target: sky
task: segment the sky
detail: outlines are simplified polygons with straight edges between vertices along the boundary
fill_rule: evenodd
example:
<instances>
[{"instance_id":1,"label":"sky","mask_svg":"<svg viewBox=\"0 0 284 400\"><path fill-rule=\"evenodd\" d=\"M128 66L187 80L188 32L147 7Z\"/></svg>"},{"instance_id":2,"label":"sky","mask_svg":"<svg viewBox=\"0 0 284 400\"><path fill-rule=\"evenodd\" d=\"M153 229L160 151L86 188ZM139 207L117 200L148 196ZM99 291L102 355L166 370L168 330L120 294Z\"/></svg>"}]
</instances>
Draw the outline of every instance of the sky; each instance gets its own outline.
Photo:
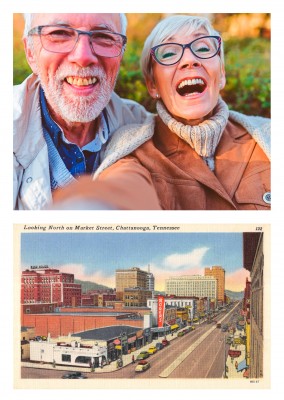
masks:
<instances>
[{"instance_id":1,"label":"sky","mask_svg":"<svg viewBox=\"0 0 284 400\"><path fill-rule=\"evenodd\" d=\"M204 275L204 268L216 265L224 268L226 272L225 289L239 291L244 290L246 277L250 275L242 266L242 233L194 233L190 232L184 233L131 233L127 232L117 233L21 233L21 266L23 270L34 266L47 265L51 268L58 268L62 272L74 273L76 279L91 281L111 287L115 287L115 270L136 267L148 271L148 265L155 278L155 290L165 290L165 279L175 276L188 275Z\"/></svg>"}]
</instances>

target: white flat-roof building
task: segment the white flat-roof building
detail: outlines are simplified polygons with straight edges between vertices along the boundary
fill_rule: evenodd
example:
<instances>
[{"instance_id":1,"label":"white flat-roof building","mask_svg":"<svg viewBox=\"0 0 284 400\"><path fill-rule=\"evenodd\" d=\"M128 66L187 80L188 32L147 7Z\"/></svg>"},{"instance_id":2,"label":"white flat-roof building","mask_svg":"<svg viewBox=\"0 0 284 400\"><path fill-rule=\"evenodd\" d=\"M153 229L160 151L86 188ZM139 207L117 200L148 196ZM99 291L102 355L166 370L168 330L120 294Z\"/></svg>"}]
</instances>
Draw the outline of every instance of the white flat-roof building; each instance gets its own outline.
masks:
<instances>
[{"instance_id":1,"label":"white flat-roof building","mask_svg":"<svg viewBox=\"0 0 284 400\"><path fill-rule=\"evenodd\" d=\"M173 295L181 297L193 296L199 298L203 297L207 297L211 299L217 299L217 279L210 276L192 275L186 275L184 276L174 277L166 279L165 286L166 295Z\"/></svg>"}]
</instances>

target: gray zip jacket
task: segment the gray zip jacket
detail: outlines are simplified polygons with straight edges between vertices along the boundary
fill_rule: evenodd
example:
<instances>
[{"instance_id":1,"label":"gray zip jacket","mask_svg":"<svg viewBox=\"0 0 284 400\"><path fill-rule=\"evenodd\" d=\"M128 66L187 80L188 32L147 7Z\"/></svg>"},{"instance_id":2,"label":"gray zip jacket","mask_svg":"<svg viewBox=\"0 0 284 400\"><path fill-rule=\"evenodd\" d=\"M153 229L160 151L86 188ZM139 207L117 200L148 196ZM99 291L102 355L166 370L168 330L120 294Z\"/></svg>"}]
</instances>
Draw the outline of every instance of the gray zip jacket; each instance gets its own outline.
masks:
<instances>
[{"instance_id":1,"label":"gray zip jacket","mask_svg":"<svg viewBox=\"0 0 284 400\"><path fill-rule=\"evenodd\" d=\"M14 87L14 114L13 137L13 208L19 210L37 210L49 208L52 203L52 195L50 181L48 151L46 142L44 138L41 117L41 112L39 98L39 93L40 83L36 75L32 74L21 84ZM110 101L106 108L110 130L110 135L124 125L136 123L139 124L143 123L149 115L143 107L134 101L122 99L117 95L113 93Z\"/></svg>"}]
</instances>

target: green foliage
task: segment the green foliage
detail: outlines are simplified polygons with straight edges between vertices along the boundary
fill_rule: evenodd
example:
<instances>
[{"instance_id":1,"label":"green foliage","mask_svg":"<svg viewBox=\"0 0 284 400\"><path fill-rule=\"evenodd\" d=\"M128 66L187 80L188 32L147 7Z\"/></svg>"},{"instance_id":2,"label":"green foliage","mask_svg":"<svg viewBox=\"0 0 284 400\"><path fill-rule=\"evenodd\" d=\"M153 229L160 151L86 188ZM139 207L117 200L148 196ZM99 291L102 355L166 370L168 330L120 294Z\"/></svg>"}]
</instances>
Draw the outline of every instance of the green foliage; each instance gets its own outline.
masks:
<instances>
[{"instance_id":1,"label":"green foliage","mask_svg":"<svg viewBox=\"0 0 284 400\"><path fill-rule=\"evenodd\" d=\"M233 40L226 42L225 47L225 58L227 83L222 93L222 97L232 109L248 114L270 117L270 104L271 100L270 91L270 42L266 39L261 38L257 39L245 39L241 41Z\"/></svg>"},{"instance_id":2,"label":"green foliage","mask_svg":"<svg viewBox=\"0 0 284 400\"><path fill-rule=\"evenodd\" d=\"M17 48L14 49L13 66L14 73L13 76L13 83L14 85L19 84L31 73L31 70L26 60L25 53L23 49L17 47Z\"/></svg>"}]
</instances>

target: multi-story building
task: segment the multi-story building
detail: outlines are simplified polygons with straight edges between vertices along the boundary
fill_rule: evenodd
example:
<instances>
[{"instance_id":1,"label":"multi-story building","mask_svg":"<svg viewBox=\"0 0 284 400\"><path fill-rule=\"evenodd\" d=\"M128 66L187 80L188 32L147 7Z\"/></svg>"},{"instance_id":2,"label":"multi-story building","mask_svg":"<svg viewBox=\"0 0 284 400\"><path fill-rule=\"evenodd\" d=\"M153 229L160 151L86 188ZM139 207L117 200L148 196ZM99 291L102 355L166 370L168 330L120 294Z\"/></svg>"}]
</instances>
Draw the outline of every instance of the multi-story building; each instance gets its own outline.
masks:
<instances>
[{"instance_id":1,"label":"multi-story building","mask_svg":"<svg viewBox=\"0 0 284 400\"><path fill-rule=\"evenodd\" d=\"M251 293L250 306L250 346L250 353L248 356L250 361L249 370L249 374L250 378L263 378L263 349L264 331L263 314L264 284L263 280L264 268L263 237L263 233L253 232L245 232L243 235L243 260L244 268L250 271L251 285L250 289Z\"/></svg>"},{"instance_id":2,"label":"multi-story building","mask_svg":"<svg viewBox=\"0 0 284 400\"><path fill-rule=\"evenodd\" d=\"M148 289L148 272L144 271L137 267L133 267L128 269L116 269L116 296L117 300L123 300L123 295L124 289L129 288L136 288L138 287L142 289Z\"/></svg>"},{"instance_id":3,"label":"multi-story building","mask_svg":"<svg viewBox=\"0 0 284 400\"><path fill-rule=\"evenodd\" d=\"M147 289L151 291L153 295L153 293L155 288L155 279L153 273L151 273L148 269L147 276Z\"/></svg>"},{"instance_id":4,"label":"multi-story building","mask_svg":"<svg viewBox=\"0 0 284 400\"><path fill-rule=\"evenodd\" d=\"M217 281L217 303L223 305L225 301L225 270L220 266L212 266L212 268L205 268L205 276L210 276L216 279Z\"/></svg>"},{"instance_id":5,"label":"multi-story building","mask_svg":"<svg viewBox=\"0 0 284 400\"><path fill-rule=\"evenodd\" d=\"M198 297L206 297L210 299L217 299L217 282L216 278L210 276L190 275L174 277L166 279L166 286L165 290L167 295L171 295L187 297L193 296Z\"/></svg>"},{"instance_id":6,"label":"multi-story building","mask_svg":"<svg viewBox=\"0 0 284 400\"><path fill-rule=\"evenodd\" d=\"M86 293L82 294L82 306L88 306L105 307L107 303L107 302L116 300L116 295L113 291L109 291L103 292L100 290L94 290Z\"/></svg>"},{"instance_id":7,"label":"multi-story building","mask_svg":"<svg viewBox=\"0 0 284 400\"><path fill-rule=\"evenodd\" d=\"M147 305L147 299L151 298L152 296L152 291L142 288L125 288L123 294L123 301L125 306L128 307L146 307Z\"/></svg>"},{"instance_id":8,"label":"multi-story building","mask_svg":"<svg viewBox=\"0 0 284 400\"><path fill-rule=\"evenodd\" d=\"M74 284L74 275L69 273L62 273L57 269L40 269L36 270L26 270L22 272L21 285L21 304L48 303L54 303L59 306L77 306L81 305L81 284Z\"/></svg>"}]
</instances>

